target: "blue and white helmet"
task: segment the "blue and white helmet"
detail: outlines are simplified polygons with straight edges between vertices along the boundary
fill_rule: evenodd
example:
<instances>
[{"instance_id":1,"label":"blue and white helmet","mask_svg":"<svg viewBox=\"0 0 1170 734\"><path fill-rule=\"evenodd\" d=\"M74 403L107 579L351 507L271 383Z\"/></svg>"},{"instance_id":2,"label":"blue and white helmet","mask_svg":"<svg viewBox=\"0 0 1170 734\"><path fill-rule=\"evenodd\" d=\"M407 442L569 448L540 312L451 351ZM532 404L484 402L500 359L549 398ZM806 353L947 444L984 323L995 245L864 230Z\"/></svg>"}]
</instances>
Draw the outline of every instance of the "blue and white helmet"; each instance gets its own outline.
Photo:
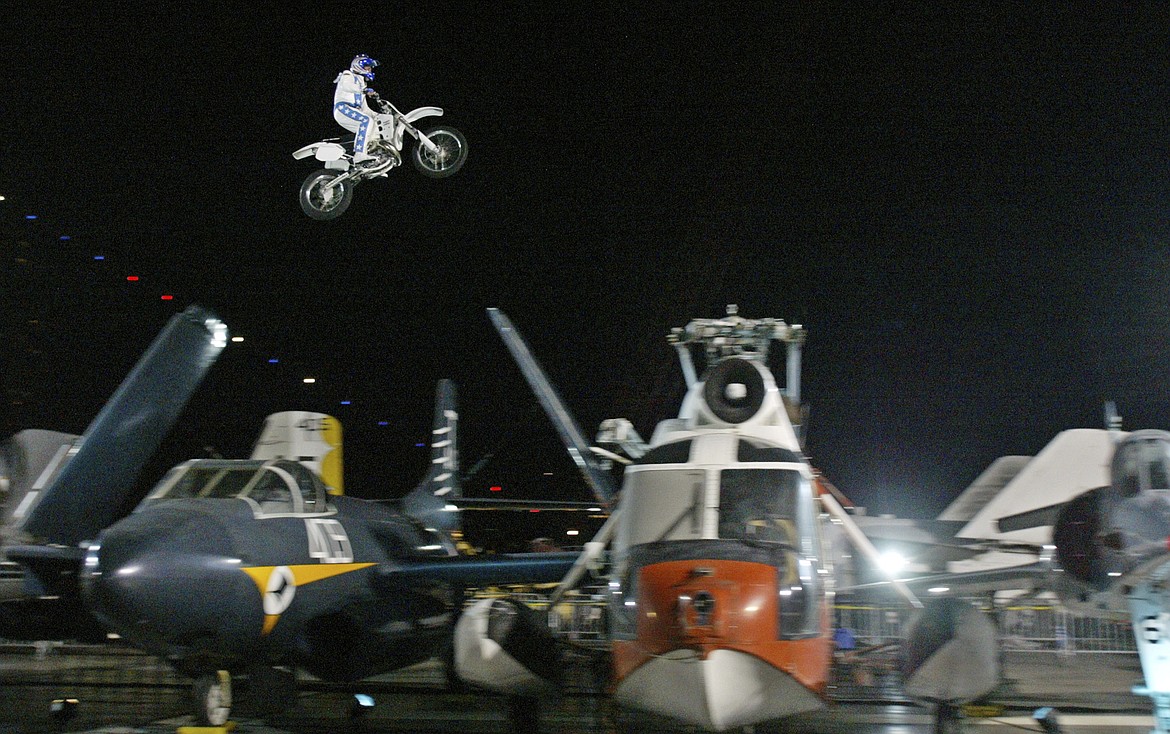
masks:
<instances>
[{"instance_id":1,"label":"blue and white helmet","mask_svg":"<svg viewBox=\"0 0 1170 734\"><path fill-rule=\"evenodd\" d=\"M377 61L364 54L356 55L351 63L350 69L355 75L359 75L363 77L368 81L373 81L374 77L374 67L379 65Z\"/></svg>"}]
</instances>

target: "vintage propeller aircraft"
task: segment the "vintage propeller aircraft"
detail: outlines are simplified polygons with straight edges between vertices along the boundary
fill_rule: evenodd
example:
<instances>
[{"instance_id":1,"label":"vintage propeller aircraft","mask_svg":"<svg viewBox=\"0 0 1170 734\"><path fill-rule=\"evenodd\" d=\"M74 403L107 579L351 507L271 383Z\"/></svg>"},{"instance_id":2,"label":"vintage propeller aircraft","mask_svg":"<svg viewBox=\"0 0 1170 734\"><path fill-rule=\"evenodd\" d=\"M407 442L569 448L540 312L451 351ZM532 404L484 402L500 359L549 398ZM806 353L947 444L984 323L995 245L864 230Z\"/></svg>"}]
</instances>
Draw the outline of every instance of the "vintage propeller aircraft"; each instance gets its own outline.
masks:
<instances>
[{"instance_id":1,"label":"vintage propeller aircraft","mask_svg":"<svg viewBox=\"0 0 1170 734\"><path fill-rule=\"evenodd\" d=\"M577 556L574 552L468 556L458 554L454 536L459 527L459 485L456 440L458 420L453 382L441 381L437 390L430 471L413 491L396 504L350 498L340 493L340 425L331 417L310 412L271 415L251 457L245 460L197 459L175 466L130 515L104 529L86 551L82 581L83 598L96 616L129 643L164 658L195 681L197 721L220 726L230 717L232 675L245 674L255 696L276 711L293 702L296 667L329 681L351 681L390 671L443 653L466 587L496 584L550 582L563 577Z\"/></svg>"},{"instance_id":2,"label":"vintage propeller aircraft","mask_svg":"<svg viewBox=\"0 0 1170 734\"><path fill-rule=\"evenodd\" d=\"M81 436L47 430L25 429L0 445L0 497L3 501L0 551L5 559L0 568L0 636L9 639L48 639L105 638L105 633L83 609L76 584L85 549L81 546L118 518L132 501L137 477L169 431L192 394L227 343L227 328L212 312L194 305L171 319Z\"/></svg>"},{"instance_id":3,"label":"vintage propeller aircraft","mask_svg":"<svg viewBox=\"0 0 1170 734\"><path fill-rule=\"evenodd\" d=\"M586 568L611 544L608 578L613 695L618 703L714 731L748 726L823 706L831 659L830 610L835 581L829 542L843 531L863 553L877 553L830 492L822 491L802 451L794 418L800 416L799 371L805 329L774 319L745 319L732 306L724 319L696 319L669 338L679 354L688 389L677 418L662 421L645 444L626 421L606 421L603 431L631 457L620 494L510 319L494 308L488 313L589 485L612 514L553 597L578 583ZM944 600L928 602L911 631L907 693L947 708L987 693L998 680L994 626L982 613L967 604ZM455 668L468 682L497 692L534 696L555 689L556 649L523 644L535 624L491 624L501 619L524 619L523 606L505 599L477 601L460 619L455 636ZM787 347L786 383L782 391L767 362L773 340ZM917 607L924 606L900 583L894 582Z\"/></svg>"}]
</instances>

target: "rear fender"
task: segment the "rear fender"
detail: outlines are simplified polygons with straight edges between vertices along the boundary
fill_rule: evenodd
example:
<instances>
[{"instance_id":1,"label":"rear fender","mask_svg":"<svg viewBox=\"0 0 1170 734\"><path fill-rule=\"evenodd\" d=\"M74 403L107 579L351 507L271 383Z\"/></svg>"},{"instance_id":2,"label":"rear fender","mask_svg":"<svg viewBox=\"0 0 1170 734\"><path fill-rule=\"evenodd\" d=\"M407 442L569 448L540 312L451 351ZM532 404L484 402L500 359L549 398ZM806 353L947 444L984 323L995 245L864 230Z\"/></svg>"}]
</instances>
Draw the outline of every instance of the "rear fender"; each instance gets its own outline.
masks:
<instances>
[{"instance_id":1,"label":"rear fender","mask_svg":"<svg viewBox=\"0 0 1170 734\"><path fill-rule=\"evenodd\" d=\"M330 142L318 142L303 147L292 154L294 158L300 160L308 157L312 155L318 160L325 162L337 161L345 155L345 148L339 144Z\"/></svg>"}]
</instances>

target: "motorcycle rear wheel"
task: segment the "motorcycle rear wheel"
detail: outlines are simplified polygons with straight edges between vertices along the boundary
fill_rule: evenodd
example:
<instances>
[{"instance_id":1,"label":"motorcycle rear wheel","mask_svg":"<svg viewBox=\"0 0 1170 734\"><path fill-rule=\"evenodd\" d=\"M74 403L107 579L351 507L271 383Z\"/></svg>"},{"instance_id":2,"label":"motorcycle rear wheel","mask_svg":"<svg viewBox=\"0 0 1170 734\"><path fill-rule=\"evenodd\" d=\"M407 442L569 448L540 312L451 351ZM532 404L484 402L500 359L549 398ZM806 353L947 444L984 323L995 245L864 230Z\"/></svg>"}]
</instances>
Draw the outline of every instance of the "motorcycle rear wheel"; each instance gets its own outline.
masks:
<instances>
[{"instance_id":1,"label":"motorcycle rear wheel","mask_svg":"<svg viewBox=\"0 0 1170 734\"><path fill-rule=\"evenodd\" d=\"M352 200L354 185L350 179L328 189L328 184L342 174L336 171L321 169L310 174L302 184L299 198L302 210L310 217L316 220L328 220L336 218L346 211Z\"/></svg>"},{"instance_id":2,"label":"motorcycle rear wheel","mask_svg":"<svg viewBox=\"0 0 1170 734\"><path fill-rule=\"evenodd\" d=\"M438 147L437 151L431 152L420 142L415 145L412 156L415 167L426 176L434 178L444 178L452 175L458 171L466 161L468 150L467 141L461 132L451 127L441 126L428 131L424 131L424 135Z\"/></svg>"}]
</instances>

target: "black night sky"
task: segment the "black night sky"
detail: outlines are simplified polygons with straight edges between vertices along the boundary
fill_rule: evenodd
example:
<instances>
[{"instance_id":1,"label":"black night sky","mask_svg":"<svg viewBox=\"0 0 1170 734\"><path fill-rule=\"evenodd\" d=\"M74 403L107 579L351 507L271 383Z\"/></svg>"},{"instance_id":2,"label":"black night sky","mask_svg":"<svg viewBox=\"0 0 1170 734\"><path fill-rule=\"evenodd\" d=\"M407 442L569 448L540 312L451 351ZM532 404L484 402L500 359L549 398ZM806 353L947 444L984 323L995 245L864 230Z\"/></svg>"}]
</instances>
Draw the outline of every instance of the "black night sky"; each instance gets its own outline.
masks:
<instances>
[{"instance_id":1,"label":"black night sky","mask_svg":"<svg viewBox=\"0 0 1170 734\"><path fill-rule=\"evenodd\" d=\"M1035 453L1060 429L1102 426L1102 402L1115 400L1128 428L1170 427L1170 53L1170 14L1161 3L1000 3L955 10L945 3L432 3L236 4L228 11L127 3L7 9L0 59L0 133L4 434L26 426L81 431L170 315L193 302L215 309L246 342L227 349L145 479L211 445L226 456L246 456L266 413L289 408L337 414L346 429L348 491L359 496L394 497L422 476L435 380L449 375L460 383L463 467L481 466L464 488L473 497L500 483L514 496L587 499L587 492L483 312L501 307L523 332L589 435L604 417L628 416L645 436L679 405L683 379L664 334L694 317L717 317L733 302L745 316L783 318L807 327L803 395L812 408L808 454L843 491L872 511L931 518L998 455ZM428 180L408 166L358 188L351 209L337 222L311 222L297 207L297 187L315 167L290 152L339 131L330 115L333 77L359 51L381 60L374 87L402 109L437 104L470 141L469 163L450 180Z\"/></svg>"}]
</instances>

